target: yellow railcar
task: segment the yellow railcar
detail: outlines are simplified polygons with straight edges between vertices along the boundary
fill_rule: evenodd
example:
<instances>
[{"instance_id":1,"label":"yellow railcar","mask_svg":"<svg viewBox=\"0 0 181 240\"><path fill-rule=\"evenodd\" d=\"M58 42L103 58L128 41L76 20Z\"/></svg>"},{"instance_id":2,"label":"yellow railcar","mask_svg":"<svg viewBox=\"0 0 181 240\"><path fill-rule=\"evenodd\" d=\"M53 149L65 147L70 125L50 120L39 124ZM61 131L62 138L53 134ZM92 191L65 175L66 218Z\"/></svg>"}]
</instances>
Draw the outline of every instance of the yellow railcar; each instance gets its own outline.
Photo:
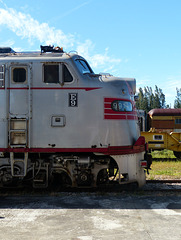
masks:
<instances>
[{"instance_id":1,"label":"yellow railcar","mask_svg":"<svg viewBox=\"0 0 181 240\"><path fill-rule=\"evenodd\" d=\"M154 109L150 111L149 112L146 118L145 116L144 116L142 111L138 113L141 125L141 135L145 137L145 139L148 144L149 151L150 150L160 150L167 149L172 150L177 158L181 158L181 109Z\"/></svg>"}]
</instances>

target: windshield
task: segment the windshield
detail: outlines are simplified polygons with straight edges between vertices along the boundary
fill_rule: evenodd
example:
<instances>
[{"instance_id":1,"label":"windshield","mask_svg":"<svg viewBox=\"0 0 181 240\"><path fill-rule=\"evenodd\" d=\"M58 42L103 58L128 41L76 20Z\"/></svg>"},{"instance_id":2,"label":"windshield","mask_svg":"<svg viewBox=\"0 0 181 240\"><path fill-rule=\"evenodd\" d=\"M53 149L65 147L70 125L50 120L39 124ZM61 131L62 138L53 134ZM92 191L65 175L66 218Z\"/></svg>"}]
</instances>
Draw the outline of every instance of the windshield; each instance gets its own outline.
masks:
<instances>
[{"instance_id":1,"label":"windshield","mask_svg":"<svg viewBox=\"0 0 181 240\"><path fill-rule=\"evenodd\" d=\"M82 74L90 73L94 73L93 72L89 65L85 60L81 59L76 59L75 61L77 66Z\"/></svg>"}]
</instances>

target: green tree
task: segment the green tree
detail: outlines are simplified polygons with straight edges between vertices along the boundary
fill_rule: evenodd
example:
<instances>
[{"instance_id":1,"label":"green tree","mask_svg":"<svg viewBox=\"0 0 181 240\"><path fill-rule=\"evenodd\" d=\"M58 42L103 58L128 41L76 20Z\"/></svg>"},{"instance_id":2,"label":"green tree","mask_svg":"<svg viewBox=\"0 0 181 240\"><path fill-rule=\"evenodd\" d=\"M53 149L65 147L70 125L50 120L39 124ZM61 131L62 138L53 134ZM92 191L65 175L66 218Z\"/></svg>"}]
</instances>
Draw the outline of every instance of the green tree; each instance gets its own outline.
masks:
<instances>
[{"instance_id":1,"label":"green tree","mask_svg":"<svg viewBox=\"0 0 181 240\"><path fill-rule=\"evenodd\" d=\"M165 100L165 96L162 91L162 89L161 89L156 86L154 92L153 92L152 88L147 86L148 87L144 87L144 91L142 88L139 88L139 92L138 95L139 99L136 103L136 105L137 109L141 109L146 111L146 113L152 109L155 108L165 108L166 106Z\"/></svg>"},{"instance_id":2,"label":"green tree","mask_svg":"<svg viewBox=\"0 0 181 240\"><path fill-rule=\"evenodd\" d=\"M144 93L142 88L140 86L138 96L138 102L137 100L136 105L137 109L143 109L143 105Z\"/></svg>"},{"instance_id":3,"label":"green tree","mask_svg":"<svg viewBox=\"0 0 181 240\"><path fill-rule=\"evenodd\" d=\"M176 88L177 95L175 100L174 103L174 108L181 108L181 88L179 89L180 88Z\"/></svg>"},{"instance_id":4,"label":"green tree","mask_svg":"<svg viewBox=\"0 0 181 240\"><path fill-rule=\"evenodd\" d=\"M155 90L154 103L153 108L165 108L166 106L165 100L165 96L162 91L162 89L161 89L156 86L155 85Z\"/></svg>"}]
</instances>

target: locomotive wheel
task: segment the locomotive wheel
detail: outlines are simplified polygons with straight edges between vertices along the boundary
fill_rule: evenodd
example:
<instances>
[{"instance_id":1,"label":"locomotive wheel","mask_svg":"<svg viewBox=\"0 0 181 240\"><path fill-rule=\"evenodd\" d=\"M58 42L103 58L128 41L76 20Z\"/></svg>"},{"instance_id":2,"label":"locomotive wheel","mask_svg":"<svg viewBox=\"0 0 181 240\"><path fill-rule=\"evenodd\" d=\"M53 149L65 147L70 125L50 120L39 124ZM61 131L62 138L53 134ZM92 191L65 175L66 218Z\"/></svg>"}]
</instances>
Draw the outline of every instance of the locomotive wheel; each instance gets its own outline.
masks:
<instances>
[{"instance_id":1,"label":"locomotive wheel","mask_svg":"<svg viewBox=\"0 0 181 240\"><path fill-rule=\"evenodd\" d=\"M1 172L0 177L0 183L2 187L13 187L17 186L19 179L20 178L14 178L11 173L11 168L10 170L9 166L5 167ZM20 169L19 168L15 166L15 171L20 171Z\"/></svg>"},{"instance_id":2,"label":"locomotive wheel","mask_svg":"<svg viewBox=\"0 0 181 240\"><path fill-rule=\"evenodd\" d=\"M92 182L92 176L89 171L82 171L78 174L77 179L77 184L80 186L90 186Z\"/></svg>"},{"instance_id":3,"label":"locomotive wheel","mask_svg":"<svg viewBox=\"0 0 181 240\"><path fill-rule=\"evenodd\" d=\"M109 178L107 169L103 169L101 170L100 170L97 176L97 185L104 184L108 183L108 180Z\"/></svg>"},{"instance_id":4,"label":"locomotive wheel","mask_svg":"<svg viewBox=\"0 0 181 240\"><path fill-rule=\"evenodd\" d=\"M174 154L176 158L181 159L181 152L174 151Z\"/></svg>"},{"instance_id":5,"label":"locomotive wheel","mask_svg":"<svg viewBox=\"0 0 181 240\"><path fill-rule=\"evenodd\" d=\"M54 187L61 186L72 186L72 182L69 176L64 172L60 173L55 173L53 174L52 185L56 186Z\"/></svg>"}]
</instances>

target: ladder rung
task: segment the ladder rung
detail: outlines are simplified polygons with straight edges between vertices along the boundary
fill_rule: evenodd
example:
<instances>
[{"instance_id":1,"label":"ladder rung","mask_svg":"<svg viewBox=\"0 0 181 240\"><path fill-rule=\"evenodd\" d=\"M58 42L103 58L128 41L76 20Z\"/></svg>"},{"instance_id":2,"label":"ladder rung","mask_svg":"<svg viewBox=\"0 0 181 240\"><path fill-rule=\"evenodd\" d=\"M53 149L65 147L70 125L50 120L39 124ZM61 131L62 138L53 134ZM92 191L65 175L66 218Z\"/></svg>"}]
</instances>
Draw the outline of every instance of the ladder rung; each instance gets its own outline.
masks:
<instances>
[{"instance_id":1,"label":"ladder rung","mask_svg":"<svg viewBox=\"0 0 181 240\"><path fill-rule=\"evenodd\" d=\"M11 144L10 147L15 148L25 148L26 146L26 144L20 145L13 144L15 145Z\"/></svg>"},{"instance_id":2,"label":"ladder rung","mask_svg":"<svg viewBox=\"0 0 181 240\"><path fill-rule=\"evenodd\" d=\"M26 129L13 129L9 131L12 132L21 132L19 133L23 132L26 132Z\"/></svg>"}]
</instances>

